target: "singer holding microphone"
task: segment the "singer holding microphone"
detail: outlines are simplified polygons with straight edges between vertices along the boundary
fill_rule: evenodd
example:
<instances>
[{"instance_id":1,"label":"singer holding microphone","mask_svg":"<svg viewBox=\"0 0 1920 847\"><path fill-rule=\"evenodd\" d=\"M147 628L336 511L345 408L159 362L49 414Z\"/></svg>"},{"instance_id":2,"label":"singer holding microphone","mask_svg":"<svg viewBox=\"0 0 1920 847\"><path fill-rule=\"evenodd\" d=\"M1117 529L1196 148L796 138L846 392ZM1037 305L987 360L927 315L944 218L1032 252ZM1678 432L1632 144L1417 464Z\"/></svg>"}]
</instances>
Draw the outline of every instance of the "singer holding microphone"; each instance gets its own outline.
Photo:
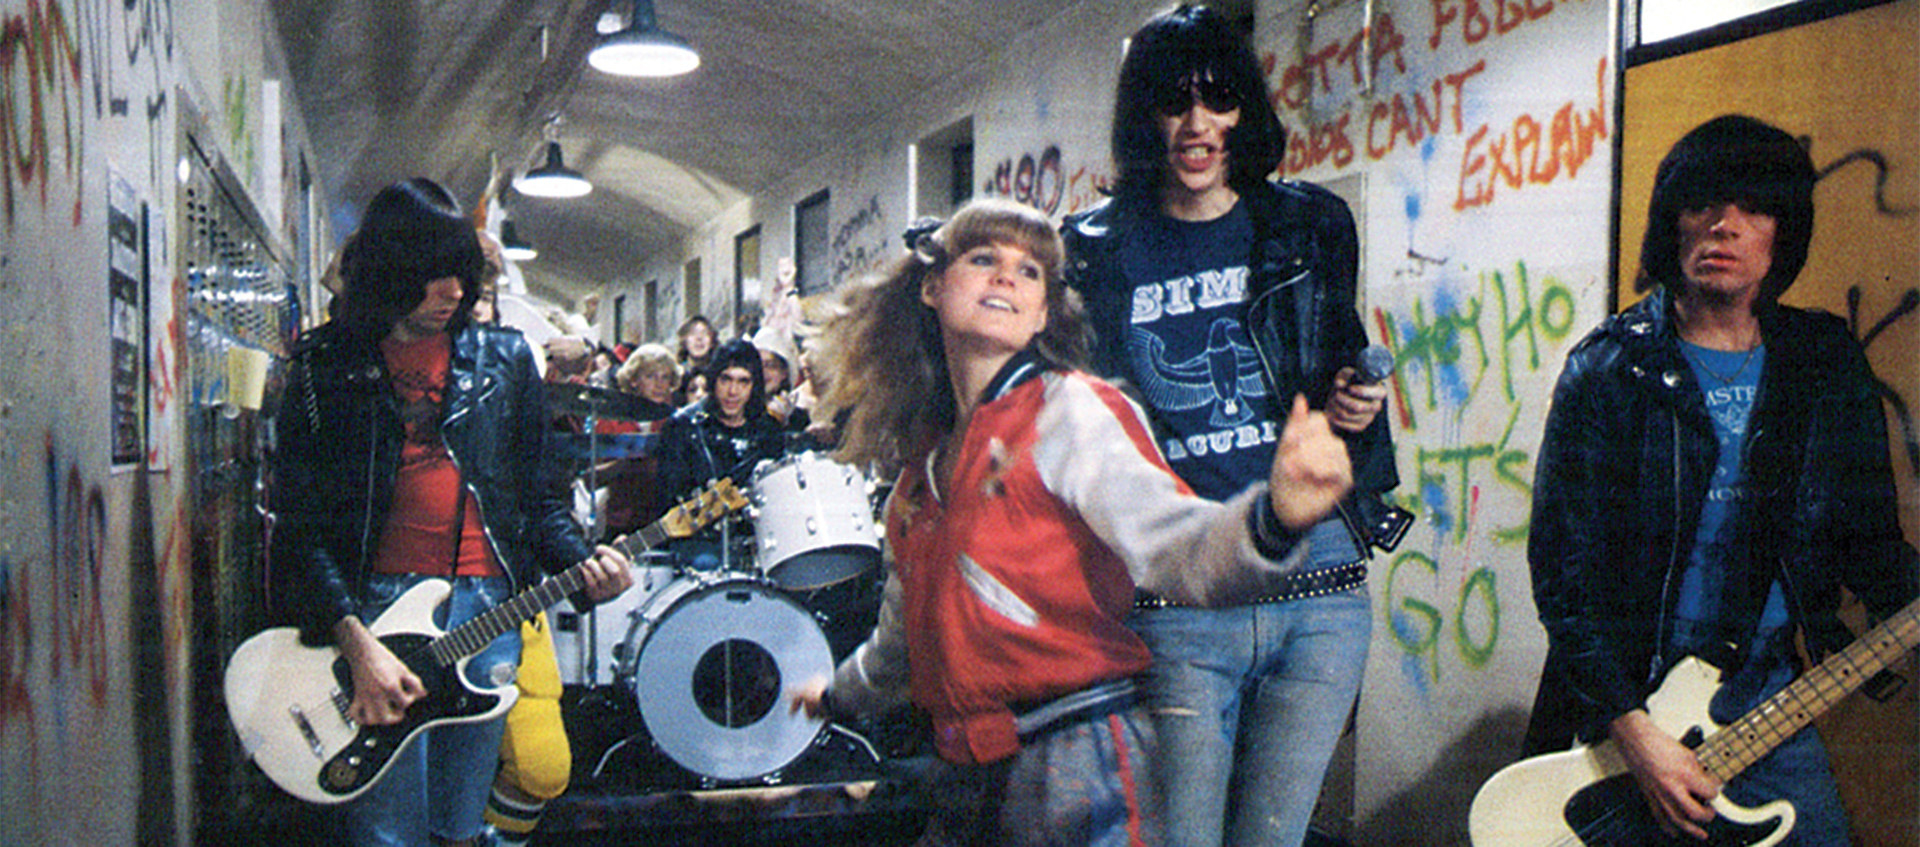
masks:
<instances>
[{"instance_id":1,"label":"singer holding microphone","mask_svg":"<svg viewBox=\"0 0 1920 847\"><path fill-rule=\"evenodd\" d=\"M1212 9L1183 5L1149 20L1133 37L1120 71L1111 141L1118 178L1110 201L1066 220L1067 283L1081 293L1096 332L1095 371L1133 386L1172 469L1203 497L1225 501L1267 476L1290 398L1302 393L1324 412L1350 454L1355 486L1334 513L1289 541L1307 548L1308 569L1253 603L1203 610L1143 594L1130 624L1154 654L1143 694L1160 741L1155 770L1162 780L1169 845L1301 844L1329 761L1356 698L1371 634L1365 581L1370 548L1392 549L1411 517L1381 499L1398 481L1384 407L1391 357L1369 348L1356 306L1357 242L1353 217L1341 199L1314 185L1266 180L1280 161L1285 141L1256 58L1243 33Z\"/></svg>"}]
</instances>

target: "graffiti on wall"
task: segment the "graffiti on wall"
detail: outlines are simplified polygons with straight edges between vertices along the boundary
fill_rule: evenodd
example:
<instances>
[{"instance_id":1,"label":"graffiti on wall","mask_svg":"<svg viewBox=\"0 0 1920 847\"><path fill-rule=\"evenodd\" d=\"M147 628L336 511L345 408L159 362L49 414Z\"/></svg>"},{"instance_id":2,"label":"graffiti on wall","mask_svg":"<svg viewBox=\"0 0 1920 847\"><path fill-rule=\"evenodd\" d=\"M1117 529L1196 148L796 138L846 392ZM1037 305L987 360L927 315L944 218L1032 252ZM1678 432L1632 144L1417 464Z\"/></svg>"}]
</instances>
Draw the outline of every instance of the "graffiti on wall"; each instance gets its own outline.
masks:
<instances>
[{"instance_id":1,"label":"graffiti on wall","mask_svg":"<svg viewBox=\"0 0 1920 847\"><path fill-rule=\"evenodd\" d=\"M10 230L25 192L37 192L38 205L46 207L50 185L57 180L70 187L80 182L85 130L81 56L65 10L60 3L30 0L25 11L0 16L0 102L0 206ZM78 225L82 207L76 191L70 219Z\"/></svg>"},{"instance_id":2,"label":"graffiti on wall","mask_svg":"<svg viewBox=\"0 0 1920 847\"><path fill-rule=\"evenodd\" d=\"M1452 206L1457 211L1491 204L1501 193L1573 179L1595 155L1605 153L1610 130L1608 62L1604 56L1597 60L1593 98L1569 98L1539 113L1522 113L1498 122L1470 122L1465 108L1488 70L1487 56L1456 60L1457 68L1422 75L1410 73L1409 42L1391 13L1381 13L1367 26L1318 46L1307 45L1296 60L1282 67L1274 53L1263 56L1276 110L1301 116L1301 125L1291 127L1281 172L1291 175L1327 165L1340 168L1384 160L1402 150L1431 151L1430 140L1441 135L1463 139ZM1434 0L1434 25L1424 44L1437 54L1455 30L1466 46L1510 33L1554 13L1555 3L1506 0ZM1343 103L1333 110L1321 105L1329 100ZM1381 71L1393 71L1393 78L1382 80Z\"/></svg>"},{"instance_id":3,"label":"graffiti on wall","mask_svg":"<svg viewBox=\"0 0 1920 847\"><path fill-rule=\"evenodd\" d=\"M1100 201L1111 184L1111 178L1082 164L1067 174L1059 144L1049 144L1037 154L1030 152L1000 160L980 187L983 196L1009 198L1032 206L1049 215L1068 215L1091 207Z\"/></svg>"},{"instance_id":4,"label":"graffiti on wall","mask_svg":"<svg viewBox=\"0 0 1920 847\"><path fill-rule=\"evenodd\" d=\"M52 431L47 433L43 467L47 554L43 561L30 557L8 559L0 576L6 584L0 626L0 732L19 722L33 734L43 705L60 746L66 746L81 715L100 715L108 706L108 643L101 585L107 529L105 499L99 484L87 482L77 461L60 457ZM35 612L44 614L45 628L35 630Z\"/></svg>"},{"instance_id":5,"label":"graffiti on wall","mask_svg":"<svg viewBox=\"0 0 1920 847\"><path fill-rule=\"evenodd\" d=\"M172 129L163 119L168 105L165 69L172 58L171 0L96 0L69 5L53 0L28 0L24 10L0 14L0 163L0 210L10 228L29 191L41 207L47 206L49 186L55 179L72 188L80 183L89 110L93 120L129 116L137 99L147 126L148 182L154 185L164 173L162 132ZM69 219L77 226L83 205L76 191Z\"/></svg>"},{"instance_id":6,"label":"graffiti on wall","mask_svg":"<svg viewBox=\"0 0 1920 847\"><path fill-rule=\"evenodd\" d=\"M833 268L831 282L835 287L873 269L890 255L887 248L890 240L886 233L885 217L879 203L879 195L871 195L845 220L837 226L830 242L830 254Z\"/></svg>"},{"instance_id":7,"label":"graffiti on wall","mask_svg":"<svg viewBox=\"0 0 1920 847\"><path fill-rule=\"evenodd\" d=\"M1532 450L1514 435L1523 414L1539 415L1538 401L1521 386L1559 368L1559 361L1546 353L1569 342L1580 328L1574 291L1555 276L1535 274L1523 260L1480 272L1470 282L1426 279L1426 292L1396 318L1380 308L1372 312L1375 333L1395 355L1395 372L1389 383L1396 431L1401 437L1402 500L1432 533L1428 545L1409 544L1386 563L1382 591L1390 639L1433 680L1440 675L1440 650L1448 645L1464 668L1482 668L1491 658L1500 639L1501 611L1497 570L1483 563L1474 546L1481 543L1512 549L1524 544L1527 531L1524 514L1484 512L1485 496L1496 486L1522 503L1531 499ZM1500 423L1496 434L1442 440L1415 438L1424 428L1456 433L1467 415ZM1447 558L1460 563L1461 578L1450 586L1439 581ZM1414 276L1428 263L1416 262Z\"/></svg>"}]
</instances>

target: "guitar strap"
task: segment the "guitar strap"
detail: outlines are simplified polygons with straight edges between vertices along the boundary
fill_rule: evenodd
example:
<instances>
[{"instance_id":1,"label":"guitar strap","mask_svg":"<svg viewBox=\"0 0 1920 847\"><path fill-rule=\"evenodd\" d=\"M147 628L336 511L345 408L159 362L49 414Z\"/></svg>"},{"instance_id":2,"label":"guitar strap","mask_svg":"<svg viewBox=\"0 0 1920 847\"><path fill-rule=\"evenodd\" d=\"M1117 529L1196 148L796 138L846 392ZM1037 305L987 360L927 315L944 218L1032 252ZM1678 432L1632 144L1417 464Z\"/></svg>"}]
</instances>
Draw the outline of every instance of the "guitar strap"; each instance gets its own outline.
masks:
<instances>
[{"instance_id":1,"label":"guitar strap","mask_svg":"<svg viewBox=\"0 0 1920 847\"><path fill-rule=\"evenodd\" d=\"M457 487L452 526L453 540L451 560L449 564L449 578L457 577L461 548L464 537L465 512L467 489L456 461L455 466Z\"/></svg>"}]
</instances>

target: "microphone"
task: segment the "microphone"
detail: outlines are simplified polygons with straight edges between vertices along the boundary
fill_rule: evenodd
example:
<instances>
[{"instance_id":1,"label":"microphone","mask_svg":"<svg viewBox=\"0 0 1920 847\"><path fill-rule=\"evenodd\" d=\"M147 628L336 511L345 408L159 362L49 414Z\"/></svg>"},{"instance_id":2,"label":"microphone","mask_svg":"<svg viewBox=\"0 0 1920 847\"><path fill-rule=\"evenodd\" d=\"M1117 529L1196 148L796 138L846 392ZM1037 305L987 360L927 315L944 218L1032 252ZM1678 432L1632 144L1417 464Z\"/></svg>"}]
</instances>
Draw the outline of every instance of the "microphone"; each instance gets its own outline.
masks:
<instances>
[{"instance_id":1,"label":"microphone","mask_svg":"<svg viewBox=\"0 0 1920 847\"><path fill-rule=\"evenodd\" d=\"M1388 349L1380 345L1369 345L1358 352L1353 363L1356 372L1353 378L1354 384L1377 384L1391 376L1394 368L1394 357Z\"/></svg>"}]
</instances>

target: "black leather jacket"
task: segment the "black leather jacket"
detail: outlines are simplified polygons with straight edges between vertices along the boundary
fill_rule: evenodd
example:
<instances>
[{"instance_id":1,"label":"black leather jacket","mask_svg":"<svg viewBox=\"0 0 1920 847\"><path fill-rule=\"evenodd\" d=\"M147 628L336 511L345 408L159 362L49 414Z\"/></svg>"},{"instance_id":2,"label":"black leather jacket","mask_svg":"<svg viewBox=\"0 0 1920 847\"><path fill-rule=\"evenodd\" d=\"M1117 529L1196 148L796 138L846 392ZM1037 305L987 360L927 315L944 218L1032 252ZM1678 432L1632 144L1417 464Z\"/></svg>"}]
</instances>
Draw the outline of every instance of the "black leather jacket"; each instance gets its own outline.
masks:
<instances>
[{"instance_id":1,"label":"black leather jacket","mask_svg":"<svg viewBox=\"0 0 1920 847\"><path fill-rule=\"evenodd\" d=\"M1597 739L1610 719L1640 707L1676 657L1660 655L1719 447L1699 386L1680 350L1668 297L1663 290L1609 319L1573 349L1557 385L1537 463L1528 553L1535 600L1551 644L1526 741L1528 754L1564 749L1576 738ZM1757 399L1747 427L1744 469L1752 495L1742 525L1761 579L1776 573L1783 579L1790 614L1816 658L1846 645L1852 637L1835 614L1843 584L1882 617L1900 609L1917 592L1915 551L1902 539L1880 395L1862 349L1838 317L1785 307L1773 307L1760 314L1767 356Z\"/></svg>"},{"instance_id":2,"label":"black leather jacket","mask_svg":"<svg viewBox=\"0 0 1920 847\"><path fill-rule=\"evenodd\" d=\"M1329 393L1335 372L1353 362L1368 340L1356 309L1357 241L1353 215L1338 197L1318 186L1289 181L1267 185L1268 190L1240 192L1257 237L1249 263L1249 304L1244 326L1260 357L1270 396L1287 398L1302 392L1319 408ZM1123 277L1119 247L1136 215L1152 214L1112 199L1088 211L1067 217L1062 230L1070 258L1065 275L1068 285L1081 293L1097 337L1093 367L1101 377L1127 378L1125 343L1134 285ZM1354 488L1339 510L1361 551L1377 546L1390 550L1405 532L1410 517L1381 498L1399 483L1385 411L1362 433L1345 435L1354 465Z\"/></svg>"},{"instance_id":3,"label":"black leather jacket","mask_svg":"<svg viewBox=\"0 0 1920 847\"><path fill-rule=\"evenodd\" d=\"M363 595L364 579L391 506L403 435L402 423L378 341L331 323L307 333L294 348L275 419L276 443L273 456L272 525L273 601L280 619L300 625L310 638L325 640L332 625L355 611ZM520 588L590 557L593 551L570 516L564 476L543 464L549 427L545 395L528 344L517 330L469 325L454 335L441 432L481 515L496 558Z\"/></svg>"}]
</instances>

